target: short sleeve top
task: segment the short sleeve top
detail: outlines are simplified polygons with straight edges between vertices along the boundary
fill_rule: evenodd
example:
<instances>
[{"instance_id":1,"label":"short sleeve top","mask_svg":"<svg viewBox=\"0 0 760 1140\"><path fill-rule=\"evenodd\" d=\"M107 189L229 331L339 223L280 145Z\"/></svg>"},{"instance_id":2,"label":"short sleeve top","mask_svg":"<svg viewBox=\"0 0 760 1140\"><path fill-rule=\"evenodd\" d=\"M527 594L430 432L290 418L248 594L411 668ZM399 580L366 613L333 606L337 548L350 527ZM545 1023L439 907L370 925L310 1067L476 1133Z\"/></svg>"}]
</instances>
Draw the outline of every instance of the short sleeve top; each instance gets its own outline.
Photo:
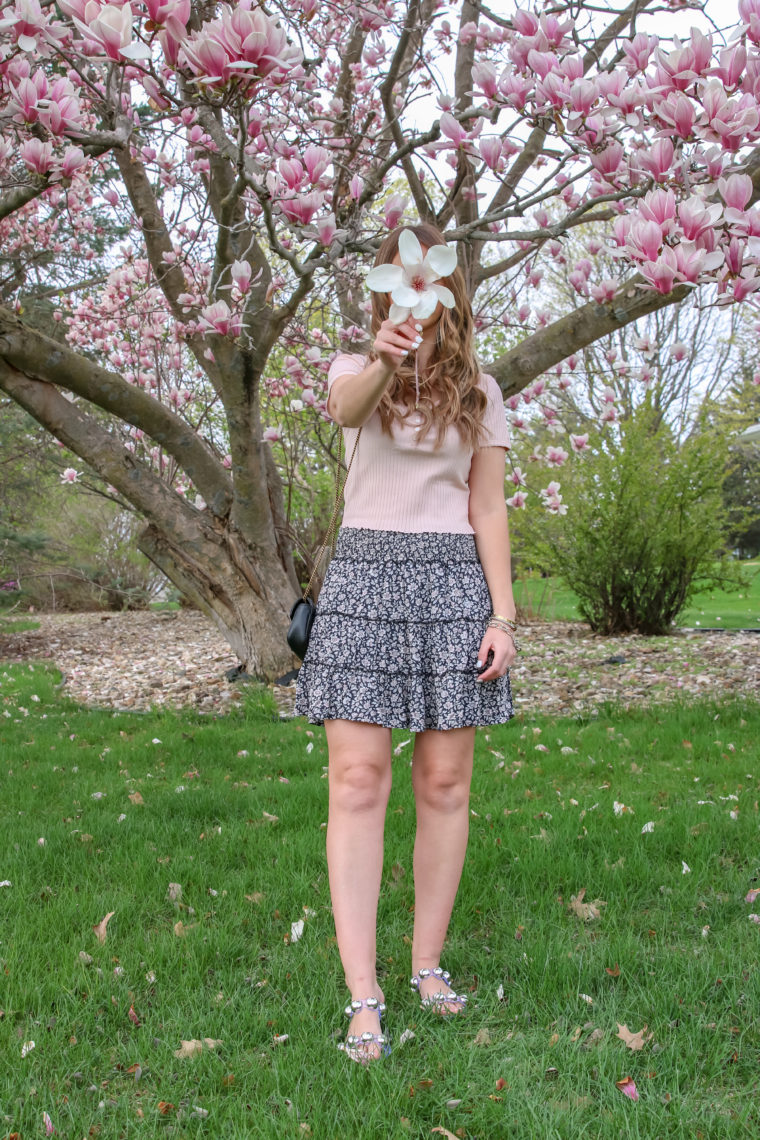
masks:
<instances>
[{"instance_id":1,"label":"short sleeve top","mask_svg":"<svg viewBox=\"0 0 760 1140\"><path fill-rule=\"evenodd\" d=\"M455 425L449 425L439 451L434 451L435 429L431 427L426 436L418 438L422 416L413 412L405 422L391 424L392 438L382 432L379 410L375 409L364 425L344 491L343 526L413 532L475 533L469 521L469 478L473 449L464 444ZM495 378L482 372L478 381L486 391L488 403L484 419L485 433L480 447L501 446L508 450L511 446L502 393ZM366 356L359 354L337 354L328 371L328 401L332 383L338 375L357 374L365 368ZM346 461L350 460L359 428L343 426Z\"/></svg>"}]
</instances>

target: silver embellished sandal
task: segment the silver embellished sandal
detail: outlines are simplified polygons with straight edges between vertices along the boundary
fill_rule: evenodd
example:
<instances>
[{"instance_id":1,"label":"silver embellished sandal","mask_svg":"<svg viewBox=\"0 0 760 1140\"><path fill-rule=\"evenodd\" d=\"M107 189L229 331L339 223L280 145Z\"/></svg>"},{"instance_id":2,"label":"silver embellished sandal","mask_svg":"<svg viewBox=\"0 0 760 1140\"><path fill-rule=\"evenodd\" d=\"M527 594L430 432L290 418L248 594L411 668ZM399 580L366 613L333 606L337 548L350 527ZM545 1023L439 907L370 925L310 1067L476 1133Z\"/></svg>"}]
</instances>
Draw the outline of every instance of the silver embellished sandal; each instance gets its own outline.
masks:
<instances>
[{"instance_id":1,"label":"silver embellished sandal","mask_svg":"<svg viewBox=\"0 0 760 1140\"><path fill-rule=\"evenodd\" d=\"M376 1034L366 1031L359 1035L348 1034L345 1041L338 1042L338 1047L352 1060L365 1065L391 1053L391 1048L387 1035L381 1032ZM364 999L352 999L349 1005L345 1006L345 1013L350 1019L364 1007L377 1011L381 1018L387 1006L376 997L369 997ZM381 1047L381 1053L376 1057L372 1048L375 1044Z\"/></svg>"},{"instance_id":2,"label":"silver embellished sandal","mask_svg":"<svg viewBox=\"0 0 760 1140\"><path fill-rule=\"evenodd\" d=\"M436 1013L443 1016L452 1016L454 1012L445 1010L446 1003L459 1003L461 1012L465 1011L467 1000L467 995L455 993L453 989L446 993L441 991L425 997L421 996L420 1003L422 1008L431 1008ZM424 967L419 970L418 974L413 975L410 980L410 984L414 992L419 992L421 980L433 975L449 985L451 984L451 975L439 966L432 969Z\"/></svg>"}]
</instances>

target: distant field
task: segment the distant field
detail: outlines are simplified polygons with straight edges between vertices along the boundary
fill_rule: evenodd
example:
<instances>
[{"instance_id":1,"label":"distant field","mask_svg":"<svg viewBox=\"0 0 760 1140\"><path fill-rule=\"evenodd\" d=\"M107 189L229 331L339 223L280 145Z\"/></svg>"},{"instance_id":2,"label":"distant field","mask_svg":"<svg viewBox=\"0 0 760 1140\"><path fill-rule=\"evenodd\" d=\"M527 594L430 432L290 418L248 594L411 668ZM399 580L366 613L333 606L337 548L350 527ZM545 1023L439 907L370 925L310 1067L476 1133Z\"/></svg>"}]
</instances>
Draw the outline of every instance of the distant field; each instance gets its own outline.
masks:
<instances>
[{"instance_id":1,"label":"distant field","mask_svg":"<svg viewBox=\"0 0 760 1140\"><path fill-rule=\"evenodd\" d=\"M713 591L697 594L692 603L680 616L676 624L678 628L687 627L760 628L760 560L742 562L742 567L753 576L750 589L733 592ZM528 615L546 620L581 620L575 595L555 577L544 578L531 577L518 580L514 588L516 603L521 607L529 606Z\"/></svg>"},{"instance_id":2,"label":"distant field","mask_svg":"<svg viewBox=\"0 0 760 1140\"><path fill-rule=\"evenodd\" d=\"M696 595L693 604L678 618L677 627L720 627L729 629L760 628L760 560L742 562L743 567L752 577L751 588L731 593L719 591L707 592ZM514 586L515 599L521 608L527 607L528 616L548 620L582 620L574 593L563 585L556 577L543 578L532 576L518 579ZM0 634L39 628L38 623L33 617L0 615ZM180 608L176 603L155 603L150 608L157 611Z\"/></svg>"}]
</instances>

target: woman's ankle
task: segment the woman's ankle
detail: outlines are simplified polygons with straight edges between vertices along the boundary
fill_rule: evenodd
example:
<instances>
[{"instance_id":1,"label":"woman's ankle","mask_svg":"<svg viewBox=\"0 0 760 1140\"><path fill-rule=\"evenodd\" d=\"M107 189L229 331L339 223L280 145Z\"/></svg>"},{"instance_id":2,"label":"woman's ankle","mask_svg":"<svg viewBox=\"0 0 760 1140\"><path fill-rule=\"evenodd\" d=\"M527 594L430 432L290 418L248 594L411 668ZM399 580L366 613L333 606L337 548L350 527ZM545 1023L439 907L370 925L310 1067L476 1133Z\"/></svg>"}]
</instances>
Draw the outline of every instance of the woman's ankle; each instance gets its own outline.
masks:
<instances>
[{"instance_id":1,"label":"woman's ankle","mask_svg":"<svg viewBox=\"0 0 760 1140\"><path fill-rule=\"evenodd\" d=\"M346 978L346 985L350 992L353 998L362 998L376 995L380 988L376 977L358 975L350 978Z\"/></svg>"}]
</instances>

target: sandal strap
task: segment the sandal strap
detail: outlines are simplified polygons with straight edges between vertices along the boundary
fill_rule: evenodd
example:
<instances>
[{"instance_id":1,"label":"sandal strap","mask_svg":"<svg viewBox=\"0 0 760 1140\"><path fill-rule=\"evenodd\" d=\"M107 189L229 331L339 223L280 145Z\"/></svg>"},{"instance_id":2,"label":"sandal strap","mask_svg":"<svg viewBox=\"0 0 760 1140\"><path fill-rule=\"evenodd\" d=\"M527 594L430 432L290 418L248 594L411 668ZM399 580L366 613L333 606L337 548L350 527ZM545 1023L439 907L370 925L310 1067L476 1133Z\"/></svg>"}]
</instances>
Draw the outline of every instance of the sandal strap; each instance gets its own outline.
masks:
<instances>
[{"instance_id":1,"label":"sandal strap","mask_svg":"<svg viewBox=\"0 0 760 1140\"><path fill-rule=\"evenodd\" d=\"M443 967L438 966L433 968L424 967L411 977L410 982L412 988L419 990L420 980L432 975L441 979L448 984L450 984L451 976Z\"/></svg>"},{"instance_id":2,"label":"sandal strap","mask_svg":"<svg viewBox=\"0 0 760 1140\"><path fill-rule=\"evenodd\" d=\"M372 996L362 999L351 999L350 1003L346 1006L344 1012L350 1019L363 1008L366 1008L377 1012L382 1017L386 1010L386 1004L382 1002L376 997Z\"/></svg>"},{"instance_id":3,"label":"sandal strap","mask_svg":"<svg viewBox=\"0 0 760 1140\"><path fill-rule=\"evenodd\" d=\"M435 1007L449 1002L458 1003L464 1008L469 998L464 994L457 994L452 988L449 993L439 992L425 997L421 996L420 1003L423 1007ZM424 967L411 977L410 984L413 990L419 992L422 979L432 976L441 979L449 986L451 975L441 967L437 966L433 968Z\"/></svg>"}]
</instances>

